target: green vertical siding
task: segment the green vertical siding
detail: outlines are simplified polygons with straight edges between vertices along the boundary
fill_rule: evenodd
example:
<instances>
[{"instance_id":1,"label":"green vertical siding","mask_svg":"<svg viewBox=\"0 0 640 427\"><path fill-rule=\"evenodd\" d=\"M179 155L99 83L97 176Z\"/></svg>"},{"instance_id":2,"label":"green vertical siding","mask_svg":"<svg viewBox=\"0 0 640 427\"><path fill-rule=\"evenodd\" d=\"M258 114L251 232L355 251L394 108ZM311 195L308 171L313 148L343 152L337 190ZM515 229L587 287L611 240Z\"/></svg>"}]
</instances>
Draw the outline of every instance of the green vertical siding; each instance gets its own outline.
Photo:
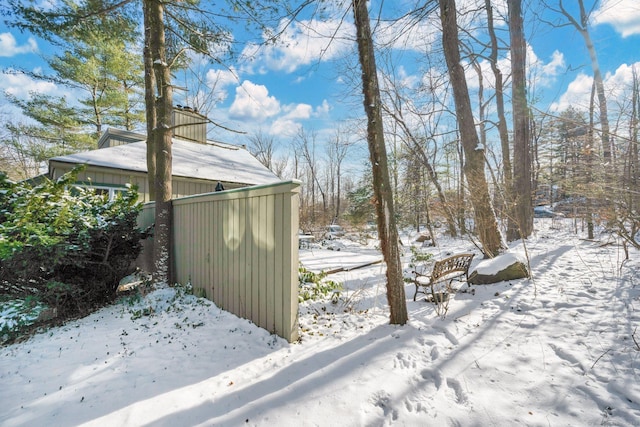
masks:
<instances>
[{"instance_id":1,"label":"green vertical siding","mask_svg":"<svg viewBox=\"0 0 640 427\"><path fill-rule=\"evenodd\" d=\"M297 241L299 190L299 181L290 181L282 183L186 197L173 200L173 235L174 279L180 283L191 282L195 289L202 289L219 307L252 321L257 325L290 341L295 341L298 337L297 313L298 307L298 246ZM151 218L145 208L147 221Z\"/></svg>"}]
</instances>

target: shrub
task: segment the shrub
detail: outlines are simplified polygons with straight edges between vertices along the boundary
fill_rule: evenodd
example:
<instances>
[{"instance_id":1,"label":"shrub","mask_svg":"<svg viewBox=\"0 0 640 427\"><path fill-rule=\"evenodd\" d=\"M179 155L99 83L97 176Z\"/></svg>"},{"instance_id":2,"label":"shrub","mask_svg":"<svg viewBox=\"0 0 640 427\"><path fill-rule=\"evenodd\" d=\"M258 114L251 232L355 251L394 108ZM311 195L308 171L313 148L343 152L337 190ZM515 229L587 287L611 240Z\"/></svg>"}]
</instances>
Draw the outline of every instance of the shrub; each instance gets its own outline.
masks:
<instances>
[{"instance_id":1,"label":"shrub","mask_svg":"<svg viewBox=\"0 0 640 427\"><path fill-rule=\"evenodd\" d=\"M89 189L73 186L80 167L55 182L47 179L35 186L24 183L12 183L0 174L0 293L21 297L28 295L36 295L46 304L57 309L57 314L65 317L82 314L115 298L118 281L132 270L132 263L140 253L142 233L137 226L137 219L141 206L137 201L137 191L130 187L112 200Z\"/></svg>"},{"instance_id":2,"label":"shrub","mask_svg":"<svg viewBox=\"0 0 640 427\"><path fill-rule=\"evenodd\" d=\"M299 280L299 302L303 302L309 300L316 300L325 297L331 293L333 302L337 302L337 298L342 287L339 283L332 280L326 279L326 272L315 273L308 270L302 266L299 266L299 272L298 276Z\"/></svg>"},{"instance_id":3,"label":"shrub","mask_svg":"<svg viewBox=\"0 0 640 427\"><path fill-rule=\"evenodd\" d=\"M2 344L13 341L21 336L28 330L30 326L36 323L46 308L36 297L29 296L23 299L15 299L5 300L0 297L0 344Z\"/></svg>"},{"instance_id":4,"label":"shrub","mask_svg":"<svg viewBox=\"0 0 640 427\"><path fill-rule=\"evenodd\" d=\"M433 254L429 252L426 252L420 249L415 246L410 246L411 256L407 268L404 272L404 276L403 279L405 283L414 283L414 271L419 270L422 274L425 271L420 271L425 264L431 262L433 259Z\"/></svg>"},{"instance_id":5,"label":"shrub","mask_svg":"<svg viewBox=\"0 0 640 427\"><path fill-rule=\"evenodd\" d=\"M409 268L414 269L419 265L432 260L434 255L432 253L423 251L415 246L410 246L411 256L408 266Z\"/></svg>"}]
</instances>

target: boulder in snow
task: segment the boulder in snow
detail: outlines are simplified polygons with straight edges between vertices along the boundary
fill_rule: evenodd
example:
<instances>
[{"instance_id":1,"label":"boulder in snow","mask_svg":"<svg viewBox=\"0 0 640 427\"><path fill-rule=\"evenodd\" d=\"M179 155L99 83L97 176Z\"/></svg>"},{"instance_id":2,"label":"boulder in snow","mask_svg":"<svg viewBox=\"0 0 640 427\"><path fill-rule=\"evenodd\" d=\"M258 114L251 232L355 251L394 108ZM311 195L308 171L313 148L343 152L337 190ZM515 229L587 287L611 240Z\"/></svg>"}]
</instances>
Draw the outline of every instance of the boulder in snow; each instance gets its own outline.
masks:
<instances>
[{"instance_id":1,"label":"boulder in snow","mask_svg":"<svg viewBox=\"0 0 640 427\"><path fill-rule=\"evenodd\" d=\"M468 283L473 284L488 284L529 277L529 272L526 263L521 260L516 254L510 253L503 253L491 259L482 260L469 275Z\"/></svg>"}]
</instances>

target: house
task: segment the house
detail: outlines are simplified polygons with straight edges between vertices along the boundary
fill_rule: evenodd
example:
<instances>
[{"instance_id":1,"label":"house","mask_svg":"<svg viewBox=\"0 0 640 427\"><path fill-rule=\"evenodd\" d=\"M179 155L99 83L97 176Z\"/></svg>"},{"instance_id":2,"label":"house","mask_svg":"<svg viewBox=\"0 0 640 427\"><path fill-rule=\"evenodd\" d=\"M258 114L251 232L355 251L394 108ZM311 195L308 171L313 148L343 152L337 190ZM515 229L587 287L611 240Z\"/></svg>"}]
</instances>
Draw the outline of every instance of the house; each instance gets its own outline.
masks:
<instances>
[{"instance_id":1,"label":"house","mask_svg":"<svg viewBox=\"0 0 640 427\"><path fill-rule=\"evenodd\" d=\"M281 181L275 174L263 165L243 147L206 140L206 126L208 119L187 107L174 109L174 133L172 147L172 184L173 198L205 193L214 192L220 183L226 190L249 186L275 183ZM55 157L49 160L48 176L54 180L81 164L86 165L86 169L78 175L78 184L95 188L111 195L118 191L122 191L128 184L136 185L142 202L149 201L149 184L147 176L147 151L146 136L140 133L108 128L101 137L96 150Z\"/></svg>"},{"instance_id":2,"label":"house","mask_svg":"<svg viewBox=\"0 0 640 427\"><path fill-rule=\"evenodd\" d=\"M248 319L267 330L294 342L298 339L298 238L297 240L300 181L282 181L243 147L205 140L207 118L188 108L174 109L174 131L172 147L173 190L170 255L171 283L190 283L198 295L203 294L221 308ZM82 163L87 168L78 175L79 184L111 193L121 190L129 183L137 185L141 201L149 201L145 135L109 128L100 138L98 149L54 158L49 161L49 177L55 179ZM152 239L145 239L137 264L143 271L152 271ZM155 203L145 203L138 219L138 226L144 230L155 222ZM232 191L215 192L219 184Z\"/></svg>"}]
</instances>

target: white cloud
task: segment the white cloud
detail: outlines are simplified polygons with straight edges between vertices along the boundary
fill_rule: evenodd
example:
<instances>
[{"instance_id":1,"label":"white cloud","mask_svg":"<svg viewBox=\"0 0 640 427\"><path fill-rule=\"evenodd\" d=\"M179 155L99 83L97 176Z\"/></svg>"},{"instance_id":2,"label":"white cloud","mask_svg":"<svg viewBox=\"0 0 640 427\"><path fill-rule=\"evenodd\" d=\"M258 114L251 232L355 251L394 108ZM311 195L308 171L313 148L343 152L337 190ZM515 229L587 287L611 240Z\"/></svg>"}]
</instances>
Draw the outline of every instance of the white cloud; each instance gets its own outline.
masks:
<instances>
[{"instance_id":1,"label":"white cloud","mask_svg":"<svg viewBox=\"0 0 640 427\"><path fill-rule=\"evenodd\" d=\"M222 88L239 83L239 77L234 67L227 69L211 69L207 71L206 77L206 81L208 86L212 88Z\"/></svg>"},{"instance_id":2,"label":"white cloud","mask_svg":"<svg viewBox=\"0 0 640 427\"><path fill-rule=\"evenodd\" d=\"M206 72L206 83L213 93L212 98L216 104L223 102L228 98L229 94L227 88L230 86L239 84L239 77L234 68L228 69L211 69Z\"/></svg>"},{"instance_id":3,"label":"white cloud","mask_svg":"<svg viewBox=\"0 0 640 427\"><path fill-rule=\"evenodd\" d=\"M38 52L37 42L32 36L27 40L26 44L18 45L16 40L12 33L0 33L0 57L10 57L21 54L27 53Z\"/></svg>"},{"instance_id":4,"label":"white cloud","mask_svg":"<svg viewBox=\"0 0 640 427\"><path fill-rule=\"evenodd\" d=\"M480 66L480 71L482 78L484 88L496 86L493 72L489 61L485 60L481 60L478 65ZM478 70L469 63L464 63L466 80L469 89L478 89L480 84L480 78L478 74ZM498 59L498 67L504 76L508 76L510 73L510 63L508 58Z\"/></svg>"},{"instance_id":5,"label":"white cloud","mask_svg":"<svg viewBox=\"0 0 640 427\"><path fill-rule=\"evenodd\" d=\"M216 119L231 128L240 129L250 134L260 129L265 129L269 134L281 138L295 136L305 121L317 119L326 119L331 108L330 104L325 99L320 105L314 106L304 103L295 103L283 105L275 96L270 95L267 87L245 80L236 90L235 98L229 108L218 111Z\"/></svg>"},{"instance_id":6,"label":"white cloud","mask_svg":"<svg viewBox=\"0 0 640 427\"><path fill-rule=\"evenodd\" d=\"M624 38L633 35L640 34L640 2L637 0L602 0L599 9L595 10L592 15L592 21L593 25L606 24L612 25Z\"/></svg>"},{"instance_id":7,"label":"white cloud","mask_svg":"<svg viewBox=\"0 0 640 427\"><path fill-rule=\"evenodd\" d=\"M271 70L283 71L289 73L296 71L299 67L336 58L346 49L352 48L352 43L349 34L353 34L353 25L347 22L336 20L319 21L315 20L303 20L277 30L282 32L278 43L260 47L250 43L243 51L243 56L251 59L250 72L264 73L266 69Z\"/></svg>"},{"instance_id":8,"label":"white cloud","mask_svg":"<svg viewBox=\"0 0 640 427\"><path fill-rule=\"evenodd\" d=\"M612 102L612 104L618 100L622 101L618 104L623 104L627 102L631 99L629 92L633 85L634 75L634 70L635 68L636 78L640 70L640 62L631 65L623 64L612 74L608 73L605 77L605 86L607 91L607 95Z\"/></svg>"},{"instance_id":9,"label":"white cloud","mask_svg":"<svg viewBox=\"0 0 640 427\"><path fill-rule=\"evenodd\" d=\"M593 77L582 73L580 73L568 86L567 91L561 96L559 101L552 103L550 107L550 111L555 112L563 111L571 107L578 109L587 109L589 105L591 90L593 83Z\"/></svg>"},{"instance_id":10,"label":"white cloud","mask_svg":"<svg viewBox=\"0 0 640 427\"><path fill-rule=\"evenodd\" d=\"M401 50L411 50L419 52L427 52L431 51L432 46L437 45L441 37L440 22L437 14L433 14L425 19L417 20L413 17L404 17L398 20L395 20L388 24L382 23L374 27L374 36L377 44Z\"/></svg>"},{"instance_id":11,"label":"white cloud","mask_svg":"<svg viewBox=\"0 0 640 427\"><path fill-rule=\"evenodd\" d=\"M28 76L22 73L15 73L11 72L0 74L0 88L6 93L19 98L25 98L29 97L31 92L34 92L46 94L56 94L57 90L57 86L53 83L45 81L41 81L35 80Z\"/></svg>"},{"instance_id":12,"label":"white cloud","mask_svg":"<svg viewBox=\"0 0 640 427\"><path fill-rule=\"evenodd\" d=\"M528 46L527 56L529 79L535 89L540 88L549 88L556 82L556 77L562 73L566 68L566 64L562 53L556 49L551 56L550 61L546 63L536 55L531 46Z\"/></svg>"},{"instance_id":13,"label":"white cloud","mask_svg":"<svg viewBox=\"0 0 640 427\"><path fill-rule=\"evenodd\" d=\"M397 76L398 82L401 87L412 88L417 88L421 81L421 77L414 74L410 74L406 68L402 65L397 68Z\"/></svg>"},{"instance_id":14,"label":"white cloud","mask_svg":"<svg viewBox=\"0 0 640 427\"><path fill-rule=\"evenodd\" d=\"M332 108L331 107L327 100L323 100L322 104L315 108L314 112L314 116L321 117L327 116Z\"/></svg>"},{"instance_id":15,"label":"white cloud","mask_svg":"<svg viewBox=\"0 0 640 427\"><path fill-rule=\"evenodd\" d=\"M268 131L270 135L275 135L282 138L290 137L294 137L298 132L298 130L302 128L302 124L290 119L284 118L278 118L273 122Z\"/></svg>"},{"instance_id":16,"label":"white cloud","mask_svg":"<svg viewBox=\"0 0 640 427\"><path fill-rule=\"evenodd\" d=\"M269 130L269 133L281 137L294 137L302 126L301 121L321 117L325 117L330 109L329 103L325 99L321 104L315 108L307 104L294 104L283 107L284 114L276 119L272 124Z\"/></svg>"},{"instance_id":17,"label":"white cloud","mask_svg":"<svg viewBox=\"0 0 640 427\"><path fill-rule=\"evenodd\" d=\"M556 50L552 55L549 62L545 62L537 56L531 45L527 45L527 61L528 83L531 88L546 87L550 87L553 83L556 77L563 71L566 66L563 54ZM483 59L480 63L484 86L492 88L495 87L495 77L489 61ZM501 72L504 80L503 84L509 84L509 77L511 73L511 69L510 54L507 57L499 58L497 65ZM474 89L478 89L479 85L478 73L473 67L467 66L466 74L469 88Z\"/></svg>"},{"instance_id":18,"label":"white cloud","mask_svg":"<svg viewBox=\"0 0 640 427\"><path fill-rule=\"evenodd\" d=\"M263 85L255 84L245 79L240 87L236 88L236 97L229 109L229 113L231 118L239 120L253 120L262 121L269 117L277 115L281 110L280 102L274 96L269 96L268 89Z\"/></svg>"},{"instance_id":19,"label":"white cloud","mask_svg":"<svg viewBox=\"0 0 640 427\"><path fill-rule=\"evenodd\" d=\"M604 84L609 110L613 113L612 107L625 104L629 89L632 85L633 81L633 68L635 68L636 72L640 71L640 61L632 65L623 64L613 73L607 73L604 77ZM588 110L590 102L591 92L594 78L581 72L569 85L566 92L561 96L559 101L552 104L550 110L556 112L565 110L571 106L577 109L584 110Z\"/></svg>"},{"instance_id":20,"label":"white cloud","mask_svg":"<svg viewBox=\"0 0 640 427\"><path fill-rule=\"evenodd\" d=\"M298 120L303 119L307 119L311 117L313 110L312 106L307 104L296 104L296 105L284 107L286 112L282 118L289 119Z\"/></svg>"},{"instance_id":21,"label":"white cloud","mask_svg":"<svg viewBox=\"0 0 640 427\"><path fill-rule=\"evenodd\" d=\"M542 69L543 75L550 77L554 77L558 75L560 71L564 69L566 65L563 54L557 50L555 50L552 55L551 62L542 65Z\"/></svg>"}]
</instances>

